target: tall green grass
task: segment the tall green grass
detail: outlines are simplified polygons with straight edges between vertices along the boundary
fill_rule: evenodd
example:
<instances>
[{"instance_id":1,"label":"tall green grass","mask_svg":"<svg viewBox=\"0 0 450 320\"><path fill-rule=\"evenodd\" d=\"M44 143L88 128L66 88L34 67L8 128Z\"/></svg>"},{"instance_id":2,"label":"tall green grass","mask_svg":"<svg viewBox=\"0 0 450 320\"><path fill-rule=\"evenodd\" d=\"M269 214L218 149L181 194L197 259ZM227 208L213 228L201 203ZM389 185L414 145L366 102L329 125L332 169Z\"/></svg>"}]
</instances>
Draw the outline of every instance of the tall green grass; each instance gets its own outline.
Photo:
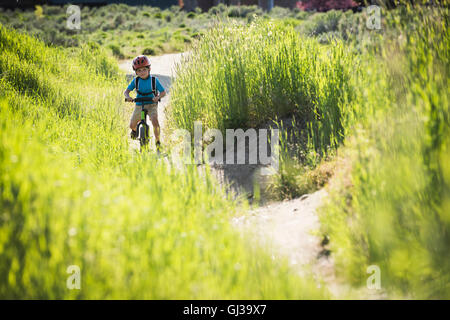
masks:
<instances>
[{"instance_id":1,"label":"tall green grass","mask_svg":"<svg viewBox=\"0 0 450 320\"><path fill-rule=\"evenodd\" d=\"M121 298L138 299L280 299L323 298L328 296L313 283L299 278L288 268L286 262L274 262L270 257L251 245L230 226L229 221L237 209L207 175L201 178L195 168L186 167L180 172L165 165L150 155L132 155L127 140L127 120L121 93L127 84L117 72L117 65L108 59L100 49L86 46L76 50L49 48L41 42L0 25L0 297L4 299L104 299ZM70 290L66 287L67 267L78 265L81 271L81 290Z\"/></svg>"},{"instance_id":2,"label":"tall green grass","mask_svg":"<svg viewBox=\"0 0 450 320\"><path fill-rule=\"evenodd\" d=\"M354 112L352 108L358 83L351 81L352 75L360 71L360 62L353 49L346 47L342 41L333 41L328 45L323 45L316 39L302 36L291 26L279 21L269 21L258 19L247 25L230 22L219 23L194 45L190 55L178 66L177 79L171 90L171 105L168 118L171 128L184 128L192 132L194 122L199 120L206 128L217 128L224 132L228 128L241 128L258 127L273 123L281 129L279 170L271 179L267 195L272 194L274 198L293 198L313 191L324 184L328 176L327 170L304 175L316 167L325 156L333 153L345 137L345 124ZM278 119L293 116L297 119L294 130L288 133Z\"/></svg>"},{"instance_id":3,"label":"tall green grass","mask_svg":"<svg viewBox=\"0 0 450 320\"><path fill-rule=\"evenodd\" d=\"M348 126L349 137L343 150L346 165L339 175L329 203L322 211L323 231L330 236L330 243L339 271L355 284L363 284L369 275L365 272L369 265L379 265L381 272L381 286L403 296L418 298L450 298L450 292L450 244L449 187L450 140L449 121L450 117L448 84L449 70L448 8L438 7L425 8L405 6L395 11L386 13L383 40L373 50L369 49L364 52L364 72L357 77L363 87L359 92L354 109L355 121L353 126Z\"/></svg>"},{"instance_id":4,"label":"tall green grass","mask_svg":"<svg viewBox=\"0 0 450 320\"><path fill-rule=\"evenodd\" d=\"M322 210L321 219L324 233L330 237L330 244L339 272L357 286L365 285L368 276L366 267L375 264L381 267L382 288L403 296L418 298L449 298L449 174L449 96L448 92L449 62L448 8L437 6L423 7L406 4L393 11L383 11L382 31L364 32L364 38L353 37L352 42L343 43L336 41L330 45L322 45L315 39L303 38L283 24L257 21L248 26L236 24L215 26L193 49L192 53L179 68L177 81L174 85L171 115L172 126L192 130L194 121L201 120L205 126L219 129L255 126L288 115L296 115L300 138L291 140L285 131L281 138L280 172L274 186L283 197L295 196L314 188L303 188L311 182L304 167L305 161L314 167L324 155L333 155L338 148L339 168L331 190L330 203ZM292 158L292 140L301 141L302 157Z\"/></svg>"},{"instance_id":5,"label":"tall green grass","mask_svg":"<svg viewBox=\"0 0 450 320\"><path fill-rule=\"evenodd\" d=\"M180 127L192 131L194 121L200 120L207 128L217 128L223 131L227 128L245 128L259 126L271 120L294 114L301 120L300 125L311 140L310 147L316 151L321 152L329 146L337 146L343 137L342 114L342 105L352 96L352 89L348 80L350 71L347 66L356 64L354 57L341 42L336 42L329 46L322 46L314 39L301 37L292 27L273 21L256 20L249 25L234 23L219 23L205 34L201 41L196 43L190 55L178 66L177 79L172 88L170 119L172 127Z\"/></svg>"}]
</instances>

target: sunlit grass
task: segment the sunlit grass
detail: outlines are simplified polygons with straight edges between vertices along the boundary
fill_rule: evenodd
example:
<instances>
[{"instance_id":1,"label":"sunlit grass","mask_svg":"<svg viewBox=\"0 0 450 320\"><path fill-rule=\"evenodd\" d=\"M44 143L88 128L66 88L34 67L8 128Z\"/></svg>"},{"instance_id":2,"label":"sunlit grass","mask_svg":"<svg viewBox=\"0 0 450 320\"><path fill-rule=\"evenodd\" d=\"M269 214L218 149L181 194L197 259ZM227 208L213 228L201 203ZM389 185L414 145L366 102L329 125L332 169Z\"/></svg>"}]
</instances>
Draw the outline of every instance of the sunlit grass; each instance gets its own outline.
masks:
<instances>
[{"instance_id":1,"label":"sunlit grass","mask_svg":"<svg viewBox=\"0 0 450 320\"><path fill-rule=\"evenodd\" d=\"M382 31L365 32L365 39L321 45L316 39L302 38L288 26L276 22L256 21L249 26L220 24L206 34L178 70L179 77L173 88L171 116L172 126L193 130L193 122L200 119L206 127L222 129L255 127L284 116L295 115L300 130L293 140L283 133L280 139L281 149L280 170L271 186L278 196L289 198L315 190L313 169L325 155L344 159L346 172L339 179L338 186L331 193L330 202L322 211L323 232L328 235L339 272L357 286L365 285L368 265L376 264L381 267L383 288L407 297L444 298L449 297L449 220L448 216L449 182L448 173L449 151L448 39L448 8L411 6L407 5L385 13ZM289 143L294 140L302 142L295 147Z\"/></svg>"},{"instance_id":2,"label":"sunlit grass","mask_svg":"<svg viewBox=\"0 0 450 320\"><path fill-rule=\"evenodd\" d=\"M345 49L343 43L336 42L329 46L320 45L316 40L302 37L291 27L272 21L257 20L247 26L237 23L219 23L205 34L201 41L197 43L184 63L180 64L177 73L177 80L171 91L172 96L170 114L172 127L180 127L192 131L194 121L200 120L207 127L223 130L227 128L245 128L259 126L268 121L288 115L296 114L301 121L301 125L311 140L311 147L315 150L321 152L328 146L337 146L343 135L342 116L343 104L353 95L348 79L350 71L347 66L356 64L353 55Z\"/></svg>"},{"instance_id":3,"label":"sunlit grass","mask_svg":"<svg viewBox=\"0 0 450 320\"><path fill-rule=\"evenodd\" d=\"M127 128L122 93L127 83L118 73L117 64L107 58L100 48L86 46L74 51L58 48L49 48L39 41L0 26L0 209L0 298L79 299L115 298L142 299L279 299L326 298L326 293L312 282L298 278L287 266L287 261L277 262L242 238L228 223L238 209L208 175L200 177L195 167L185 167L181 171L168 167L150 155L138 155L130 153L127 137ZM77 265L81 270L81 290L70 290L66 287L67 267Z\"/></svg>"},{"instance_id":4,"label":"sunlit grass","mask_svg":"<svg viewBox=\"0 0 450 320\"><path fill-rule=\"evenodd\" d=\"M358 79L363 85L355 104L355 114L359 122L353 126L343 152L349 164L346 173L338 178L340 187L334 188L330 202L322 211L323 231L330 235L330 242L340 273L355 283L363 283L367 277L366 268L374 264L380 266L382 287L407 297L422 298L446 298L450 297L449 260L449 240L450 221L448 217L449 179L446 169L450 159L448 146L450 138L449 125L448 65L449 61L448 9L415 7L397 10L386 15L386 33L376 52L368 50L364 53L364 73ZM394 31L395 37L390 36L390 28Z\"/></svg>"}]
</instances>

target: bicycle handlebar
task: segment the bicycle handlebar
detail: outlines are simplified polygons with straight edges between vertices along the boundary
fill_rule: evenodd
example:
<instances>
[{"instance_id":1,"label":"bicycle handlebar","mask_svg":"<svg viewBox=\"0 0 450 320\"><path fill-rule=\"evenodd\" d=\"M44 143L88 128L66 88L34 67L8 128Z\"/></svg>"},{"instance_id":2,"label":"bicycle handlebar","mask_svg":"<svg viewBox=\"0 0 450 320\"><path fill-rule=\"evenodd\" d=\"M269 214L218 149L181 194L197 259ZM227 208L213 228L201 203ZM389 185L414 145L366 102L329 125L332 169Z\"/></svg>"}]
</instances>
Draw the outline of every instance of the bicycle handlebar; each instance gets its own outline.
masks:
<instances>
[{"instance_id":1,"label":"bicycle handlebar","mask_svg":"<svg viewBox=\"0 0 450 320\"><path fill-rule=\"evenodd\" d=\"M154 102L153 102L153 98L147 97L138 97L140 98L135 98L130 101L131 102L149 102L156 103ZM126 98L125 97L125 102L128 102ZM160 101L159 99L158 101Z\"/></svg>"}]
</instances>

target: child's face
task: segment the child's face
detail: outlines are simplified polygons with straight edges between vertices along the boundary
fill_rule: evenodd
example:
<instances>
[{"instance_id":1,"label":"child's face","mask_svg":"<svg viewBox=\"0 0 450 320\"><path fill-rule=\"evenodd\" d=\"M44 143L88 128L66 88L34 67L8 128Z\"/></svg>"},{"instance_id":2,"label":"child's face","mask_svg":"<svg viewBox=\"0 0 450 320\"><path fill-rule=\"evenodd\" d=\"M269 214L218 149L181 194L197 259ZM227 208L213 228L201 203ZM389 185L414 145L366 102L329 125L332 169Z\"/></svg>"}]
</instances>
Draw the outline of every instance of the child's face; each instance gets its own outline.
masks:
<instances>
[{"instance_id":1,"label":"child's face","mask_svg":"<svg viewBox=\"0 0 450 320\"><path fill-rule=\"evenodd\" d=\"M137 76L139 76L141 78L147 78L149 75L150 69L150 65L147 69L147 67L142 67L137 69L136 72Z\"/></svg>"}]
</instances>

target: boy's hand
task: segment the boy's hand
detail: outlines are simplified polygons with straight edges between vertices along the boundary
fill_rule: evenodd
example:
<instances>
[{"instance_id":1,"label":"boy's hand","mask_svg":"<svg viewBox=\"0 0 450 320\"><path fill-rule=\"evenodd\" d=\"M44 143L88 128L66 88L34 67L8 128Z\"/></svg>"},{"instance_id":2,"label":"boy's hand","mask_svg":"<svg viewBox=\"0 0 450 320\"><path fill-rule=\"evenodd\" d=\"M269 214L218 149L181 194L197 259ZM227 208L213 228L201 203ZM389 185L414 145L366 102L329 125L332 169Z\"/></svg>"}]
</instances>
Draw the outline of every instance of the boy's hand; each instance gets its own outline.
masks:
<instances>
[{"instance_id":1,"label":"boy's hand","mask_svg":"<svg viewBox=\"0 0 450 320\"><path fill-rule=\"evenodd\" d=\"M133 98L129 97L127 97L124 99L128 102L133 102Z\"/></svg>"},{"instance_id":2,"label":"boy's hand","mask_svg":"<svg viewBox=\"0 0 450 320\"><path fill-rule=\"evenodd\" d=\"M161 98L158 96L157 96L153 98L153 102L156 102L154 103L159 102L157 101Z\"/></svg>"}]
</instances>

